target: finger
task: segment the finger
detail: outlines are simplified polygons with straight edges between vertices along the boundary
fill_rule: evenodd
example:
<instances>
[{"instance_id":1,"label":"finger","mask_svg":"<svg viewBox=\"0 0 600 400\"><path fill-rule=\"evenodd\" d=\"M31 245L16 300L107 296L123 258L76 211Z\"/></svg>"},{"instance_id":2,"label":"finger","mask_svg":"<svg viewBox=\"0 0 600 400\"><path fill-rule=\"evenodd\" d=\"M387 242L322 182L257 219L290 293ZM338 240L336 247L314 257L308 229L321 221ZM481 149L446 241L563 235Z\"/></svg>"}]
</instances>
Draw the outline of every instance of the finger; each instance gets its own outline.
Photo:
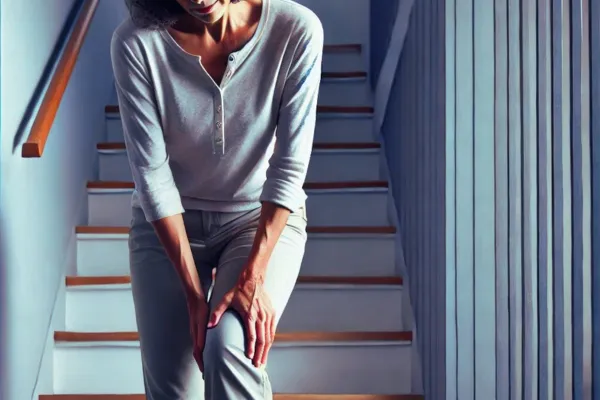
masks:
<instances>
[{"instance_id":1,"label":"finger","mask_svg":"<svg viewBox=\"0 0 600 400\"><path fill-rule=\"evenodd\" d=\"M202 373L204 372L203 353L205 342L205 329L201 327L198 327L197 332L196 343L194 347L194 354L197 363Z\"/></svg>"},{"instance_id":2,"label":"finger","mask_svg":"<svg viewBox=\"0 0 600 400\"><path fill-rule=\"evenodd\" d=\"M256 324L256 341L255 352L253 360L254 367L260 367L262 363L264 353L266 344L266 322L264 318L258 318Z\"/></svg>"},{"instance_id":3,"label":"finger","mask_svg":"<svg viewBox=\"0 0 600 400\"><path fill-rule=\"evenodd\" d=\"M247 336L246 353L247 357L252 360L254 356L255 352L256 336L256 318L249 314L246 320L246 338Z\"/></svg>"},{"instance_id":4,"label":"finger","mask_svg":"<svg viewBox=\"0 0 600 400\"><path fill-rule=\"evenodd\" d=\"M220 304L216 307L211 315L207 328L213 328L217 326L222 316L228 309L231 303L232 291L231 293L226 294Z\"/></svg>"},{"instance_id":5,"label":"finger","mask_svg":"<svg viewBox=\"0 0 600 400\"><path fill-rule=\"evenodd\" d=\"M274 317L270 315L265 324L265 337L266 339L265 348L262 355L261 365L266 365L268 354L271 348L273 343L274 331Z\"/></svg>"}]
</instances>

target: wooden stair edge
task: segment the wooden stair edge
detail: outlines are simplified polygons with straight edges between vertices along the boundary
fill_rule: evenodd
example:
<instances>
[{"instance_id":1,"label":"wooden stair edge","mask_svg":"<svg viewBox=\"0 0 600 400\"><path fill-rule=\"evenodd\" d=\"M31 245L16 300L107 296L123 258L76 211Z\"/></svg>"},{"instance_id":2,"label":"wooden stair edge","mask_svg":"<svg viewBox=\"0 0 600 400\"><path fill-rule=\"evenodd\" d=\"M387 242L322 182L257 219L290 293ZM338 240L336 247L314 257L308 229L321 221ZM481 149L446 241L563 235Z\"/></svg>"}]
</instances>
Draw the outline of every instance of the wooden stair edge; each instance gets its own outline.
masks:
<instances>
[{"instance_id":1,"label":"wooden stair edge","mask_svg":"<svg viewBox=\"0 0 600 400\"><path fill-rule=\"evenodd\" d=\"M274 393L274 400L421 400L425 398L421 395L415 395L411 394L403 395L387 395L365 394L300 394ZM39 396L39 400L128 400L146 400L145 395L141 394L44 394Z\"/></svg>"},{"instance_id":2,"label":"wooden stair edge","mask_svg":"<svg viewBox=\"0 0 600 400\"><path fill-rule=\"evenodd\" d=\"M345 189L357 189L361 188L365 189L374 188L389 188L389 182L382 180L375 180L373 181L346 181L324 182L306 182L303 187L304 189L309 190ZM90 181L86 185L87 189L134 189L134 181Z\"/></svg>"},{"instance_id":3,"label":"wooden stair edge","mask_svg":"<svg viewBox=\"0 0 600 400\"><path fill-rule=\"evenodd\" d=\"M391 276L354 276L348 277L326 276L299 276L296 283L307 284L321 284L325 285L330 284L373 285L389 285L400 286L404 283L401 277ZM101 285L114 285L129 284L131 280L129 275L121 276L67 276L65 280L67 287L75 287Z\"/></svg>"},{"instance_id":4,"label":"wooden stair edge","mask_svg":"<svg viewBox=\"0 0 600 400\"><path fill-rule=\"evenodd\" d=\"M386 342L397 341L408 342L412 341L412 331L389 331L387 332L288 332L276 334L276 342L366 342L381 341ZM85 332L63 331L54 331L54 339L56 342L79 343L102 342L134 342L139 340L138 332L131 331L125 332Z\"/></svg>"},{"instance_id":5,"label":"wooden stair edge","mask_svg":"<svg viewBox=\"0 0 600 400\"><path fill-rule=\"evenodd\" d=\"M321 77L326 79L351 78L365 78L368 76L366 71L345 71L347 72L340 71L342 72L334 71L326 71L322 72Z\"/></svg>"},{"instance_id":6,"label":"wooden stair edge","mask_svg":"<svg viewBox=\"0 0 600 400\"><path fill-rule=\"evenodd\" d=\"M324 47L324 52L330 53L345 52L361 52L362 50L362 44L354 43L349 43L345 44L325 44Z\"/></svg>"},{"instance_id":7,"label":"wooden stair edge","mask_svg":"<svg viewBox=\"0 0 600 400\"><path fill-rule=\"evenodd\" d=\"M318 234L395 234L397 231L396 227L392 226L314 226L307 228L307 233ZM75 228L76 234L129 234L130 227L126 226L78 226Z\"/></svg>"},{"instance_id":8,"label":"wooden stair edge","mask_svg":"<svg viewBox=\"0 0 600 400\"><path fill-rule=\"evenodd\" d=\"M371 106L346 106L324 105L317 105L317 113L354 113L358 114L369 113L373 113L375 109ZM105 113L111 114L115 114L120 112L118 105L105 105Z\"/></svg>"}]
</instances>

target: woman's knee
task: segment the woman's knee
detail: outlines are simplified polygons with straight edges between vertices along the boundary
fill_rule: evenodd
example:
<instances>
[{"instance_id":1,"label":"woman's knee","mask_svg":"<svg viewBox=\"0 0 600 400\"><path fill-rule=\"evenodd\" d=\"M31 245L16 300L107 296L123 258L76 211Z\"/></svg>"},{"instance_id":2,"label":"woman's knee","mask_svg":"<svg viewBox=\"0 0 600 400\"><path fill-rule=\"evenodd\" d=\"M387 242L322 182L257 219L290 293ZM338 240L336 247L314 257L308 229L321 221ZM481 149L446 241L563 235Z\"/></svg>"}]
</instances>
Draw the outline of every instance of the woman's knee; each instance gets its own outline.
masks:
<instances>
[{"instance_id":1,"label":"woman's knee","mask_svg":"<svg viewBox=\"0 0 600 400\"><path fill-rule=\"evenodd\" d=\"M203 354L204 364L206 369L215 368L219 369L225 366L224 363L250 363L250 361L245 355L244 331L241 318L235 312L230 310L223 315L217 326L208 330L206 336L206 341Z\"/></svg>"}]
</instances>

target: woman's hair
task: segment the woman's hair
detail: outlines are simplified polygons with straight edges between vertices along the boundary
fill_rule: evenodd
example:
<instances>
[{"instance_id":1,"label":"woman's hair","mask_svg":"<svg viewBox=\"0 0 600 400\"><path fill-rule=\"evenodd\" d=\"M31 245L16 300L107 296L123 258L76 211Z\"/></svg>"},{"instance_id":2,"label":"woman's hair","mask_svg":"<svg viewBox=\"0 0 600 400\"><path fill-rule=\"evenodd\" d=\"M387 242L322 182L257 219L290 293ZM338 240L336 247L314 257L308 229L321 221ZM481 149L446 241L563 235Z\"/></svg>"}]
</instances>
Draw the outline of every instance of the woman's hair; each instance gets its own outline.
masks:
<instances>
[{"instance_id":1,"label":"woman's hair","mask_svg":"<svg viewBox=\"0 0 600 400\"><path fill-rule=\"evenodd\" d=\"M174 0L125 0L128 9L132 20L136 25L141 27L155 29L165 28L174 24L181 15L185 12L181 6Z\"/></svg>"}]
</instances>

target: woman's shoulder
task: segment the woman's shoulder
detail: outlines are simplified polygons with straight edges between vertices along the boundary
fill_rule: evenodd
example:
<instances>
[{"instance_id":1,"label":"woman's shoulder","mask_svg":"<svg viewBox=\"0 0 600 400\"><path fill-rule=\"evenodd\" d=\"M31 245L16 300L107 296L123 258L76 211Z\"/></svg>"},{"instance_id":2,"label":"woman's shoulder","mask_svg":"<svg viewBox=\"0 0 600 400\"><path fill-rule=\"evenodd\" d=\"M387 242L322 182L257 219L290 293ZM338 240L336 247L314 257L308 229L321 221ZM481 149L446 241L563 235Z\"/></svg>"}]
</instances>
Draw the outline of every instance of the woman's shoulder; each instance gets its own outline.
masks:
<instances>
[{"instance_id":1,"label":"woman's shoulder","mask_svg":"<svg viewBox=\"0 0 600 400\"><path fill-rule=\"evenodd\" d=\"M136 25L132 19L128 17L118 26L113 33L113 41L117 40L130 46L138 45L158 39L158 32L156 29L143 27Z\"/></svg>"},{"instance_id":2,"label":"woman's shoulder","mask_svg":"<svg viewBox=\"0 0 600 400\"><path fill-rule=\"evenodd\" d=\"M313 11L307 7L291 0L269 0L271 11L274 15L273 21L278 30L285 27L292 30L291 34L295 33L304 36L308 34L309 36L314 33L321 33L323 29L321 21Z\"/></svg>"}]
</instances>

